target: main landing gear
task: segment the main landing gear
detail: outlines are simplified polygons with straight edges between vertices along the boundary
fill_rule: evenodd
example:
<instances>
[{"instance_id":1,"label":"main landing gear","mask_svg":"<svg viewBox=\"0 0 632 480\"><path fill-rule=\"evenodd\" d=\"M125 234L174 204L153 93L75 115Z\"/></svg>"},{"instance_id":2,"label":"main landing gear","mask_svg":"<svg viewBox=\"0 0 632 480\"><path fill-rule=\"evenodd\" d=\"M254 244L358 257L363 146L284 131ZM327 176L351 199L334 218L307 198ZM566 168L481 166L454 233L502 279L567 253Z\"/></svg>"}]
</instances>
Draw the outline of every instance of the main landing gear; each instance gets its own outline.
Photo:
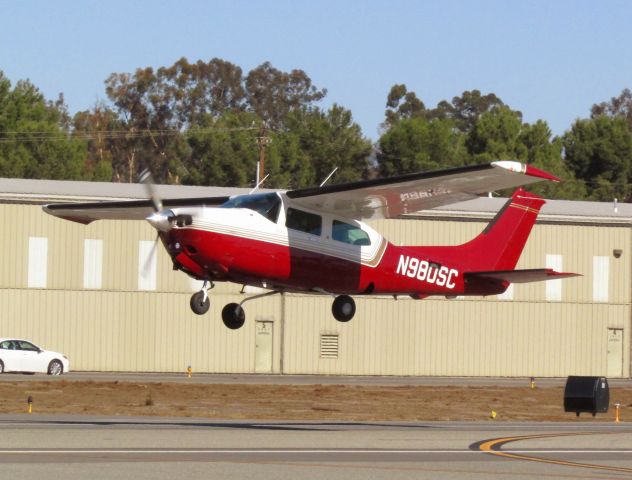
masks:
<instances>
[{"instance_id":1,"label":"main landing gear","mask_svg":"<svg viewBox=\"0 0 632 480\"><path fill-rule=\"evenodd\" d=\"M350 321L353 317L356 311L356 306L354 300L350 296L346 295L338 295L334 300L332 306L332 313L335 319L340 322L346 322Z\"/></svg>"},{"instance_id":2,"label":"main landing gear","mask_svg":"<svg viewBox=\"0 0 632 480\"><path fill-rule=\"evenodd\" d=\"M248 297L239 303L232 303L226 304L222 310L222 321L227 328L234 330L241 328L245 322L245 312L243 308L243 304L248 301L276 294L283 293L276 290ZM332 313L335 319L340 322L348 322L354 317L356 310L355 300L347 295L339 295L335 297L332 306ZM190 305L193 312L199 315L207 313L210 307L210 300L208 294L208 290L214 287L213 283L208 289L207 286L208 282L206 280L201 290L193 294L190 301Z\"/></svg>"},{"instance_id":3,"label":"main landing gear","mask_svg":"<svg viewBox=\"0 0 632 480\"><path fill-rule=\"evenodd\" d=\"M240 328L244 325L245 321L245 312L241 305L236 303L228 303L222 310L222 320L225 326L231 330L235 330Z\"/></svg>"}]
</instances>

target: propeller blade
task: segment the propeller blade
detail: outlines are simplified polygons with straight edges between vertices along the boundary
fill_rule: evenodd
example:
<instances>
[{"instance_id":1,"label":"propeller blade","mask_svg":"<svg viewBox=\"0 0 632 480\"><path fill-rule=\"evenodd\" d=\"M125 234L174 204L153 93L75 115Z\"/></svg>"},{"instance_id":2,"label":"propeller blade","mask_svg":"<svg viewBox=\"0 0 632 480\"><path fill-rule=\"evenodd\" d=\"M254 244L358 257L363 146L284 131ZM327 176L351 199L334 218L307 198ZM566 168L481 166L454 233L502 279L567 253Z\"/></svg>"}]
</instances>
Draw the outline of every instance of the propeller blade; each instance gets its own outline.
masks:
<instances>
[{"instance_id":1,"label":"propeller blade","mask_svg":"<svg viewBox=\"0 0 632 480\"><path fill-rule=\"evenodd\" d=\"M151 199L153 206L155 212L159 212L163 210L162 202L160 198L157 193L154 182L153 177L149 169L144 169L139 176L139 182L145 185L148 197Z\"/></svg>"},{"instance_id":2,"label":"propeller blade","mask_svg":"<svg viewBox=\"0 0 632 480\"><path fill-rule=\"evenodd\" d=\"M156 237L151 249L149 253L146 258L141 270L141 275L144 279L148 279L150 274L151 266L156 255L157 246L160 238L160 233Z\"/></svg>"}]
</instances>

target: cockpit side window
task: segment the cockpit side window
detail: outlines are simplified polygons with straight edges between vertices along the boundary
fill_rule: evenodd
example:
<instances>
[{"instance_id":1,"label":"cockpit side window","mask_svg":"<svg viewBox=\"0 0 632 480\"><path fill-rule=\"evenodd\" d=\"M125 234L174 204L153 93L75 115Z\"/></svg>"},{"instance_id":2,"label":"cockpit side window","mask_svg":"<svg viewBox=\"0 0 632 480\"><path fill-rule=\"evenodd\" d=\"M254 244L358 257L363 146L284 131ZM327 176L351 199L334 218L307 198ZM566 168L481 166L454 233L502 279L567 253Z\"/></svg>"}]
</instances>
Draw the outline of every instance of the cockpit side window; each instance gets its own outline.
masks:
<instances>
[{"instance_id":1,"label":"cockpit side window","mask_svg":"<svg viewBox=\"0 0 632 480\"><path fill-rule=\"evenodd\" d=\"M255 211L274 223L277 222L280 210L281 201L276 193L267 193L263 194L242 195L232 198L220 206L222 208L246 208Z\"/></svg>"},{"instance_id":2,"label":"cockpit side window","mask_svg":"<svg viewBox=\"0 0 632 480\"><path fill-rule=\"evenodd\" d=\"M354 245L363 246L371 245L370 239L368 234L358 226L335 220L334 219L332 226L332 237L334 240Z\"/></svg>"},{"instance_id":3,"label":"cockpit side window","mask_svg":"<svg viewBox=\"0 0 632 480\"><path fill-rule=\"evenodd\" d=\"M287 228L304 232L314 235L320 236L322 229L322 218L318 215L289 207L287 211L286 216L286 224Z\"/></svg>"}]
</instances>

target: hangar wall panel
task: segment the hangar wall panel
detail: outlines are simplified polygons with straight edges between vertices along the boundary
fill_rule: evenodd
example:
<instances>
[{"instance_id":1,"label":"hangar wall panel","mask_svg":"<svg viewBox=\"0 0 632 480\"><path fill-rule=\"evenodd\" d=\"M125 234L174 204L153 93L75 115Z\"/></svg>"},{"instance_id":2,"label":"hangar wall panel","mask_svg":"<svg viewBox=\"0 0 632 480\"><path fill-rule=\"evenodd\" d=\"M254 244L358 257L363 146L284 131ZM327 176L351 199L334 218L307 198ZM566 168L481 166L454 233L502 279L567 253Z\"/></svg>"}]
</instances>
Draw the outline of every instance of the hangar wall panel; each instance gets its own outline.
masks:
<instances>
[{"instance_id":1,"label":"hangar wall panel","mask_svg":"<svg viewBox=\"0 0 632 480\"><path fill-rule=\"evenodd\" d=\"M256 312L250 312L249 322L239 331L230 331L219 321L221 308L225 303L238 300L237 296L216 295L209 314L203 317L195 316L188 308L189 294L179 294L126 292L2 289L0 293L0 335L27 338L44 347L63 352L69 356L72 370L108 371L184 372L190 364L194 372L242 373L253 372L255 368L255 320L279 321L281 304L278 300L264 299L260 301ZM279 373L280 338L275 337L273 345L273 373Z\"/></svg>"},{"instance_id":2,"label":"hangar wall panel","mask_svg":"<svg viewBox=\"0 0 632 480\"><path fill-rule=\"evenodd\" d=\"M607 335L613 319L624 318L630 313L627 305L579 304L461 300L400 300L396 302L386 298L366 299L359 302L356 317L347 324L340 324L328 317L329 301L318 297L290 297L286 305L286 373L354 374L367 375L532 376L605 375L607 365ZM339 358L335 359L319 357L319 334L337 334L339 338ZM623 366L630 364L628 351ZM316 318L309 312L324 312ZM629 369L625 368L625 376L629 376Z\"/></svg>"}]
</instances>

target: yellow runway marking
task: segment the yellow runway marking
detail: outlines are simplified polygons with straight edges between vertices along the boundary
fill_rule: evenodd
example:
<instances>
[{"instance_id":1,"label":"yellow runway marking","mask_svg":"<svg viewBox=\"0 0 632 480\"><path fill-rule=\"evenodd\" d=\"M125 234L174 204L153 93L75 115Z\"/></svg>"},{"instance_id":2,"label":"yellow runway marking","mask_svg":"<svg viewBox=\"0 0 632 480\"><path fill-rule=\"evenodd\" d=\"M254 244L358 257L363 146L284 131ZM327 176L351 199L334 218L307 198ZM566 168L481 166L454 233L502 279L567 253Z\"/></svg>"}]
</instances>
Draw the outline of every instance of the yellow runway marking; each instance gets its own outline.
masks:
<instances>
[{"instance_id":1,"label":"yellow runway marking","mask_svg":"<svg viewBox=\"0 0 632 480\"><path fill-rule=\"evenodd\" d=\"M585 463L551 459L515 453L499 450L502 446L508 443L523 440L535 439L551 437L556 437L582 435L609 434L605 432L579 432L577 433L560 433L507 437L489 440L479 445L478 449L487 453L498 456L514 459L574 467L594 469L607 471L632 473L632 468L624 467L618 467Z\"/></svg>"}]
</instances>

